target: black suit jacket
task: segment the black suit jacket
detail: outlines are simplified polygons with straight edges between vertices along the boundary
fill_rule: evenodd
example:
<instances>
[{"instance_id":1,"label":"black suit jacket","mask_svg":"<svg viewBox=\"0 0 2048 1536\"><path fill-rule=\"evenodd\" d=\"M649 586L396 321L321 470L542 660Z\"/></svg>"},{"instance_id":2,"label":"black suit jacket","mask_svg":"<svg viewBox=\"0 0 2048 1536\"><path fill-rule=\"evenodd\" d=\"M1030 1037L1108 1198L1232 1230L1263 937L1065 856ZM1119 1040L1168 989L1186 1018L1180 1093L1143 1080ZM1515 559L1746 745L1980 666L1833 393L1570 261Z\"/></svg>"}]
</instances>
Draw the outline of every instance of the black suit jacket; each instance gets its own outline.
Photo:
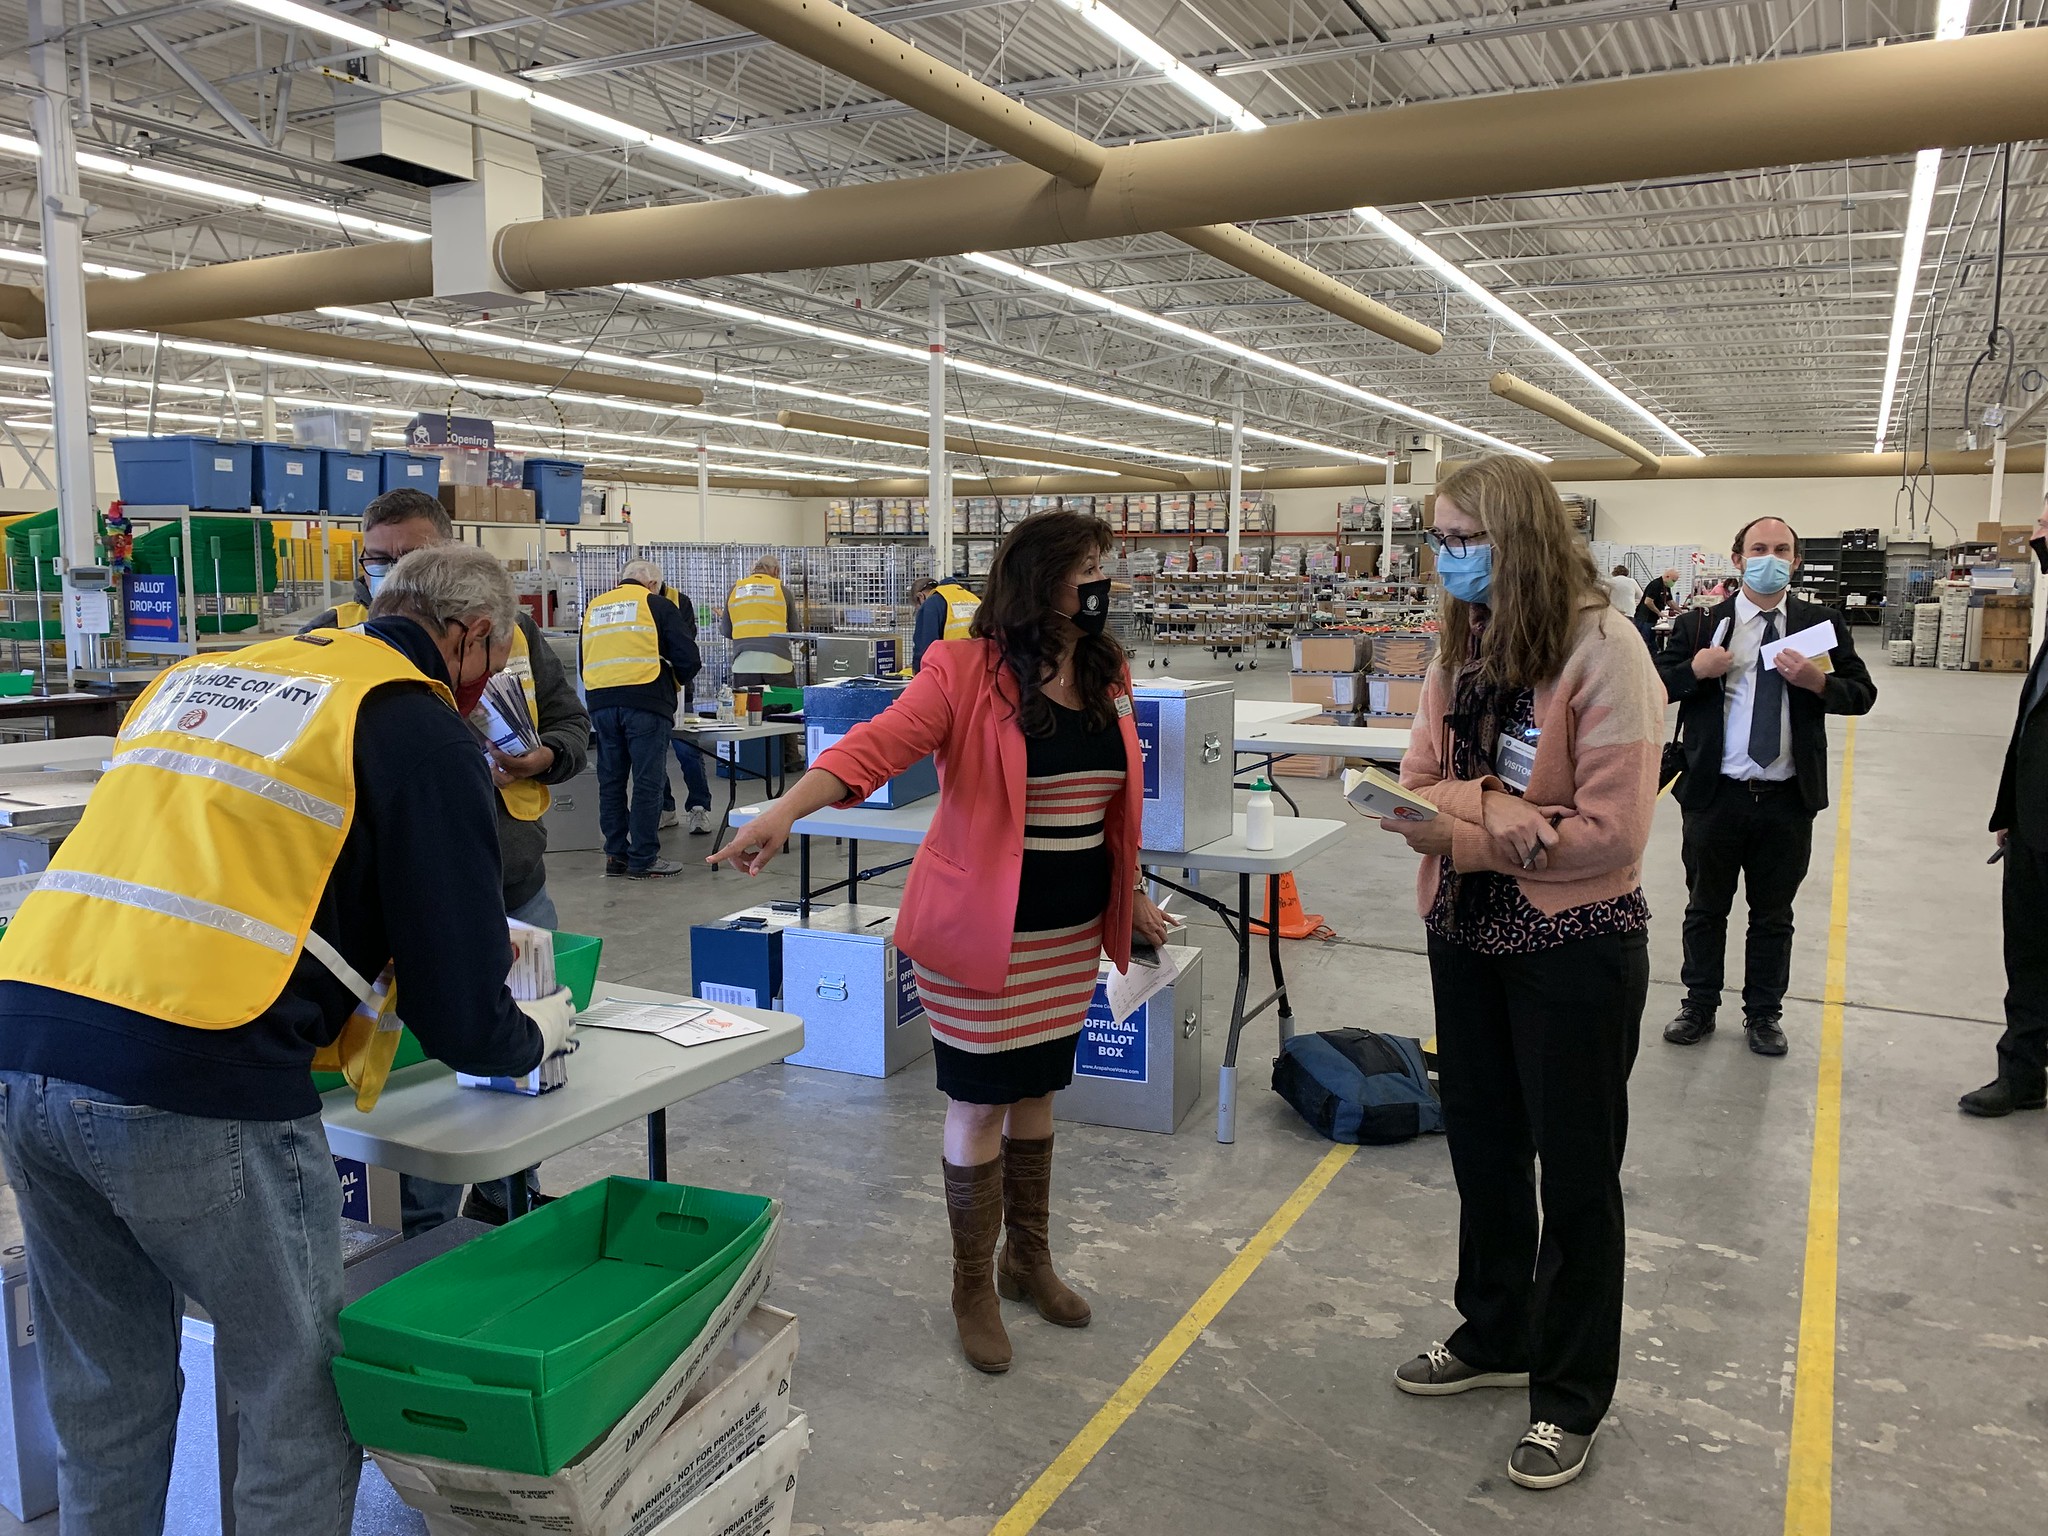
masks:
<instances>
[{"instance_id":1,"label":"black suit jacket","mask_svg":"<svg viewBox=\"0 0 2048 1536\"><path fill-rule=\"evenodd\" d=\"M2039 650L2021 691L2018 717L2008 748L1990 827L1992 831L2006 830L2028 847L2048 852L2048 699L2029 706L2044 669L2048 669L2048 644Z\"/></svg>"},{"instance_id":2,"label":"black suit jacket","mask_svg":"<svg viewBox=\"0 0 2048 1536\"><path fill-rule=\"evenodd\" d=\"M1737 602L1732 596L1707 609L1682 613L1656 663L1669 699L1680 704L1679 724L1687 768L1674 794L1683 806L1705 804L1720 776L1725 718L1725 678L1696 678L1690 665L1696 652L1709 646L1723 619L1734 622ZM1831 671L1820 696L1802 688L1787 688L1792 737L1791 748L1797 783L1807 809L1816 813L1828 804L1826 714L1862 715L1874 707L1876 687L1854 646L1849 628L1836 610L1788 595L1782 605L1785 637L1825 621L1836 631Z\"/></svg>"}]
</instances>

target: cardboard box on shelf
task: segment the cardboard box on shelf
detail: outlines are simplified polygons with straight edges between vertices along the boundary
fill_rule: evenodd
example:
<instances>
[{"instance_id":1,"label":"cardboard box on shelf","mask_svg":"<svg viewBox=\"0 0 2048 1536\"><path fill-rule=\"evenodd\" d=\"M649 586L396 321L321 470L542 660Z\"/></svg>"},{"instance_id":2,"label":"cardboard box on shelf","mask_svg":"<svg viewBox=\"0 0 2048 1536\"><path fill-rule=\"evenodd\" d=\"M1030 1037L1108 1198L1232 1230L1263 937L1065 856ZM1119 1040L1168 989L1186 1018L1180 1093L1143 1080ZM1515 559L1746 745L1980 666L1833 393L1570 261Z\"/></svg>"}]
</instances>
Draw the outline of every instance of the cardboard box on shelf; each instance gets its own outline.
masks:
<instances>
[{"instance_id":1,"label":"cardboard box on shelf","mask_svg":"<svg viewBox=\"0 0 2048 1536\"><path fill-rule=\"evenodd\" d=\"M1293 702L1317 704L1323 711L1354 710L1365 708L1368 680L1363 674L1355 672L1294 672L1290 678L1290 695Z\"/></svg>"},{"instance_id":2,"label":"cardboard box on shelf","mask_svg":"<svg viewBox=\"0 0 2048 1536\"><path fill-rule=\"evenodd\" d=\"M1377 715L1413 715L1419 706L1424 680L1422 676L1388 676L1374 675L1369 680L1370 712Z\"/></svg>"},{"instance_id":3,"label":"cardboard box on shelf","mask_svg":"<svg viewBox=\"0 0 2048 1536\"><path fill-rule=\"evenodd\" d=\"M1979 522L1976 527L1974 542L1996 545L2000 542L2003 530L2001 523L1994 522Z\"/></svg>"},{"instance_id":4,"label":"cardboard box on shelf","mask_svg":"<svg viewBox=\"0 0 2048 1536\"><path fill-rule=\"evenodd\" d=\"M438 496L451 519L458 521L496 521L493 488L480 484L454 484L443 481L438 488Z\"/></svg>"},{"instance_id":5,"label":"cardboard box on shelf","mask_svg":"<svg viewBox=\"0 0 2048 1536\"><path fill-rule=\"evenodd\" d=\"M1340 566L1345 574L1356 577L1368 577L1378 575L1380 547L1377 543L1350 542L1339 546Z\"/></svg>"},{"instance_id":6,"label":"cardboard box on shelf","mask_svg":"<svg viewBox=\"0 0 2048 1536\"><path fill-rule=\"evenodd\" d=\"M1292 639L1292 667L1299 672L1357 672L1369 665L1372 657L1372 638L1363 634L1338 633L1330 634L1302 633Z\"/></svg>"},{"instance_id":7,"label":"cardboard box on shelf","mask_svg":"<svg viewBox=\"0 0 2048 1536\"><path fill-rule=\"evenodd\" d=\"M533 523L537 518L534 492L530 489L512 486L491 487L495 520L507 523Z\"/></svg>"},{"instance_id":8,"label":"cardboard box on shelf","mask_svg":"<svg viewBox=\"0 0 2048 1536\"><path fill-rule=\"evenodd\" d=\"M2033 532L2032 526L2002 526L2000 533L1998 555L2001 560L2024 562L2031 553L2029 547Z\"/></svg>"}]
</instances>

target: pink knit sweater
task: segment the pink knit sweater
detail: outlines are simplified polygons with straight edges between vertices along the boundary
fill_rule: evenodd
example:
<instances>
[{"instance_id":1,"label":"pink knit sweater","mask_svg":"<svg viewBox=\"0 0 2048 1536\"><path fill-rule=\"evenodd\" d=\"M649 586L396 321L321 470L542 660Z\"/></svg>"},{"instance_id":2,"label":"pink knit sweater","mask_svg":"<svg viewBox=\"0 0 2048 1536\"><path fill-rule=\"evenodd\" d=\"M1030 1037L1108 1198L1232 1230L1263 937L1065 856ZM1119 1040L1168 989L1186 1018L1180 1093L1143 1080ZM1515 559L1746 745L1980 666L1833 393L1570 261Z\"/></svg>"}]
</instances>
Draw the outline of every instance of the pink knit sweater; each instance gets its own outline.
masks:
<instances>
[{"instance_id":1,"label":"pink knit sweater","mask_svg":"<svg viewBox=\"0 0 2048 1536\"><path fill-rule=\"evenodd\" d=\"M1439 886L1439 855L1449 854L1457 872L1490 871L1512 875L1533 907L1549 915L1635 891L1655 807L1666 700L1649 651L1627 617L1604 605L1581 612L1572 649L1557 679L1534 690L1534 716L1541 733L1525 798L1531 806L1562 818L1544 870L1528 871L1483 826L1482 795L1504 787L1498 778L1446 779L1450 745L1445 717L1452 703L1453 673L1433 664L1427 676L1401 771L1401 782L1439 807L1440 817L1417 828L1411 840L1424 853L1418 879L1419 910L1427 916Z\"/></svg>"}]
</instances>

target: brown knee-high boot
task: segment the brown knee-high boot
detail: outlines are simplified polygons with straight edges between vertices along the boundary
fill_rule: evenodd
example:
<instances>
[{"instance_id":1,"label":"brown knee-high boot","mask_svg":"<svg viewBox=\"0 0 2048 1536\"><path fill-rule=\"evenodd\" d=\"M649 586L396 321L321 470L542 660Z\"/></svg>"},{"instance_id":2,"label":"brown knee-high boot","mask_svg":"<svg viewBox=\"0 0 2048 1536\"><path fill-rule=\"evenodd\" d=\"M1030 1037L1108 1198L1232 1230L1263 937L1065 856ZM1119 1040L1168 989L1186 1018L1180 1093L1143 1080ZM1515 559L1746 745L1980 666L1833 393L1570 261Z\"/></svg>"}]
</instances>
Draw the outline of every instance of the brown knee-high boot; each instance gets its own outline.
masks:
<instances>
[{"instance_id":1,"label":"brown knee-high boot","mask_svg":"<svg viewBox=\"0 0 2048 1536\"><path fill-rule=\"evenodd\" d=\"M997 1267L997 1287L1006 1299L1032 1301L1044 1319L1064 1327L1085 1327L1093 1316L1089 1304L1062 1281L1052 1266L1049 1242L1049 1209L1053 1137L1022 1141L1003 1138L1003 1197L1006 1238Z\"/></svg>"},{"instance_id":2,"label":"brown knee-high boot","mask_svg":"<svg viewBox=\"0 0 2048 1536\"><path fill-rule=\"evenodd\" d=\"M993 1282L995 1249L1003 1220L1003 1165L1000 1160L964 1167L942 1160L953 1249L952 1307L964 1355L976 1369L994 1375L1008 1371L1012 1355Z\"/></svg>"}]
</instances>

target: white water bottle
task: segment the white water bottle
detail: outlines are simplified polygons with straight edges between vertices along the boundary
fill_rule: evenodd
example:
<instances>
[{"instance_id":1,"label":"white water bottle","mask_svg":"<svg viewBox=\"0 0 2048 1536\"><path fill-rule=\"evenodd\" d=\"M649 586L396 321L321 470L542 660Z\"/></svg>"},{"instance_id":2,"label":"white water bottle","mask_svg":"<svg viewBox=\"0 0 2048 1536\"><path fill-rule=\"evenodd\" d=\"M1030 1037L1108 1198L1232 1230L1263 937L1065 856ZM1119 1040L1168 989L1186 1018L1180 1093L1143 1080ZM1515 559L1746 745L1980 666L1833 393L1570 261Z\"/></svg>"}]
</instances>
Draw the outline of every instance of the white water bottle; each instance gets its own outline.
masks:
<instances>
[{"instance_id":1,"label":"white water bottle","mask_svg":"<svg viewBox=\"0 0 2048 1536\"><path fill-rule=\"evenodd\" d=\"M1246 847L1254 851L1266 851L1275 847L1275 810L1274 799L1269 782L1262 777L1254 781L1246 809Z\"/></svg>"},{"instance_id":2,"label":"white water bottle","mask_svg":"<svg viewBox=\"0 0 2048 1536\"><path fill-rule=\"evenodd\" d=\"M735 724L735 699L733 690L729 683L721 686L718 701L718 721L722 724Z\"/></svg>"}]
</instances>

